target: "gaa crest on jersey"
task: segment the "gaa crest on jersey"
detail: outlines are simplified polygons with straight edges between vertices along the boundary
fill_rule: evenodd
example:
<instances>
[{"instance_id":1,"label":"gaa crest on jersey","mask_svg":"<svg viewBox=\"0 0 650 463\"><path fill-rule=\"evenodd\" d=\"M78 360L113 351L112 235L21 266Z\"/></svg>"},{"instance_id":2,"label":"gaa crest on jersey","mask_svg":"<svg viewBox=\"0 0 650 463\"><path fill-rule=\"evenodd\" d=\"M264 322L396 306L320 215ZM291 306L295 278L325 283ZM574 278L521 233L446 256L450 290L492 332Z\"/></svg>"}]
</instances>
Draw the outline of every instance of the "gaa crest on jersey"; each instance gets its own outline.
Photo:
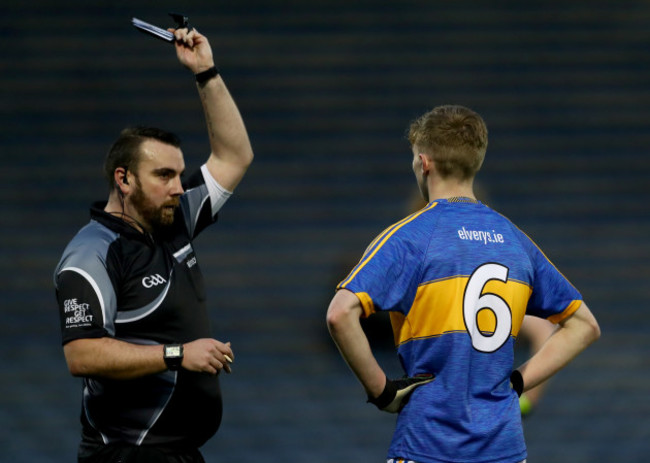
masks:
<instances>
[{"instance_id":1,"label":"gaa crest on jersey","mask_svg":"<svg viewBox=\"0 0 650 463\"><path fill-rule=\"evenodd\" d=\"M142 286L148 289L159 285L166 284L167 280L159 274L153 274L142 278Z\"/></svg>"}]
</instances>

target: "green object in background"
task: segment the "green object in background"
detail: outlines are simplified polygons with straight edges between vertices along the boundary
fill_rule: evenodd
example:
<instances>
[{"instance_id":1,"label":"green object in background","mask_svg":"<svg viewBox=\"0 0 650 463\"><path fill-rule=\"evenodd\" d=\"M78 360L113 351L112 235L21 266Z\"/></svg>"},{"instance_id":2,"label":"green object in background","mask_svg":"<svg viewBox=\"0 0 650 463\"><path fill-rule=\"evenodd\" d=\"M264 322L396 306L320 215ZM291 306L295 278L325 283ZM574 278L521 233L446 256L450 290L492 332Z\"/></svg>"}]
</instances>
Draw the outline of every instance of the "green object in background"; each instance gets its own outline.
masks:
<instances>
[{"instance_id":1,"label":"green object in background","mask_svg":"<svg viewBox=\"0 0 650 463\"><path fill-rule=\"evenodd\" d=\"M531 414L533 410L533 405L529 398L527 397L525 393L520 396L519 400L519 404L522 417L525 417Z\"/></svg>"}]
</instances>

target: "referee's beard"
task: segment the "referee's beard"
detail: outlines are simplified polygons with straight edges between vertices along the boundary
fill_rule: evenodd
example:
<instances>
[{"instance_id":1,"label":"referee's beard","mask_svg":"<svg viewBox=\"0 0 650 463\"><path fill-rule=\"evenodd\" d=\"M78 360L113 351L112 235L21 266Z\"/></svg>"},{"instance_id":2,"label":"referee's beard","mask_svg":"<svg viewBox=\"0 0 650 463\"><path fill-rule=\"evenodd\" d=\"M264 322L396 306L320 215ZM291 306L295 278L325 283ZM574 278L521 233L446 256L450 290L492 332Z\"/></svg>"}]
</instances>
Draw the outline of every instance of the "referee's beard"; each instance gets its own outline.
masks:
<instances>
[{"instance_id":1,"label":"referee's beard","mask_svg":"<svg viewBox=\"0 0 650 463\"><path fill-rule=\"evenodd\" d=\"M159 206L156 206L150 198L143 190L137 176L135 182L135 187L130 197L132 205L142 220L150 227L151 231L163 230L171 226L174 221L175 212L180 203L180 197L175 197Z\"/></svg>"}]
</instances>

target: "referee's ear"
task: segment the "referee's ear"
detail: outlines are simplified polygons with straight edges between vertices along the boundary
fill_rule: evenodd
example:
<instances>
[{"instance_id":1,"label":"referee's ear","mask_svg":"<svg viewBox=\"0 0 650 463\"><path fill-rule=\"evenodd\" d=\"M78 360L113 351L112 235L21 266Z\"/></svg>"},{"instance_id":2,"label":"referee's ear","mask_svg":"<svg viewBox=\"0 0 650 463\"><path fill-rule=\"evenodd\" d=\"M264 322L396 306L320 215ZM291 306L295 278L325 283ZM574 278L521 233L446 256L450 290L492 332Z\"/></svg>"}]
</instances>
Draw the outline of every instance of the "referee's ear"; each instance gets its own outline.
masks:
<instances>
[{"instance_id":1,"label":"referee's ear","mask_svg":"<svg viewBox=\"0 0 650 463\"><path fill-rule=\"evenodd\" d=\"M116 168L114 173L115 187L118 192L122 195L125 195L130 192L130 186L128 178L128 172L127 168L123 167Z\"/></svg>"}]
</instances>

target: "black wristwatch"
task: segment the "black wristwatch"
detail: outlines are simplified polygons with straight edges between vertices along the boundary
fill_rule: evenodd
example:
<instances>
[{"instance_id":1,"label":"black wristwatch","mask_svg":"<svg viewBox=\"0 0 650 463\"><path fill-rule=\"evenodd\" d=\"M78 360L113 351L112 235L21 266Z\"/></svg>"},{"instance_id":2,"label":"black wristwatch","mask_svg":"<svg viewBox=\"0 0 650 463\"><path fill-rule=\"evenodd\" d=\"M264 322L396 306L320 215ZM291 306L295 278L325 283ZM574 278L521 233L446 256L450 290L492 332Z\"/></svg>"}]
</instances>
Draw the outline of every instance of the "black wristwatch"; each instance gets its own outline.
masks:
<instances>
[{"instance_id":1,"label":"black wristwatch","mask_svg":"<svg viewBox=\"0 0 650 463\"><path fill-rule=\"evenodd\" d=\"M182 363L183 357L183 344L166 344L163 348L163 355L165 363L168 369L172 371L176 371L180 369Z\"/></svg>"}]
</instances>

